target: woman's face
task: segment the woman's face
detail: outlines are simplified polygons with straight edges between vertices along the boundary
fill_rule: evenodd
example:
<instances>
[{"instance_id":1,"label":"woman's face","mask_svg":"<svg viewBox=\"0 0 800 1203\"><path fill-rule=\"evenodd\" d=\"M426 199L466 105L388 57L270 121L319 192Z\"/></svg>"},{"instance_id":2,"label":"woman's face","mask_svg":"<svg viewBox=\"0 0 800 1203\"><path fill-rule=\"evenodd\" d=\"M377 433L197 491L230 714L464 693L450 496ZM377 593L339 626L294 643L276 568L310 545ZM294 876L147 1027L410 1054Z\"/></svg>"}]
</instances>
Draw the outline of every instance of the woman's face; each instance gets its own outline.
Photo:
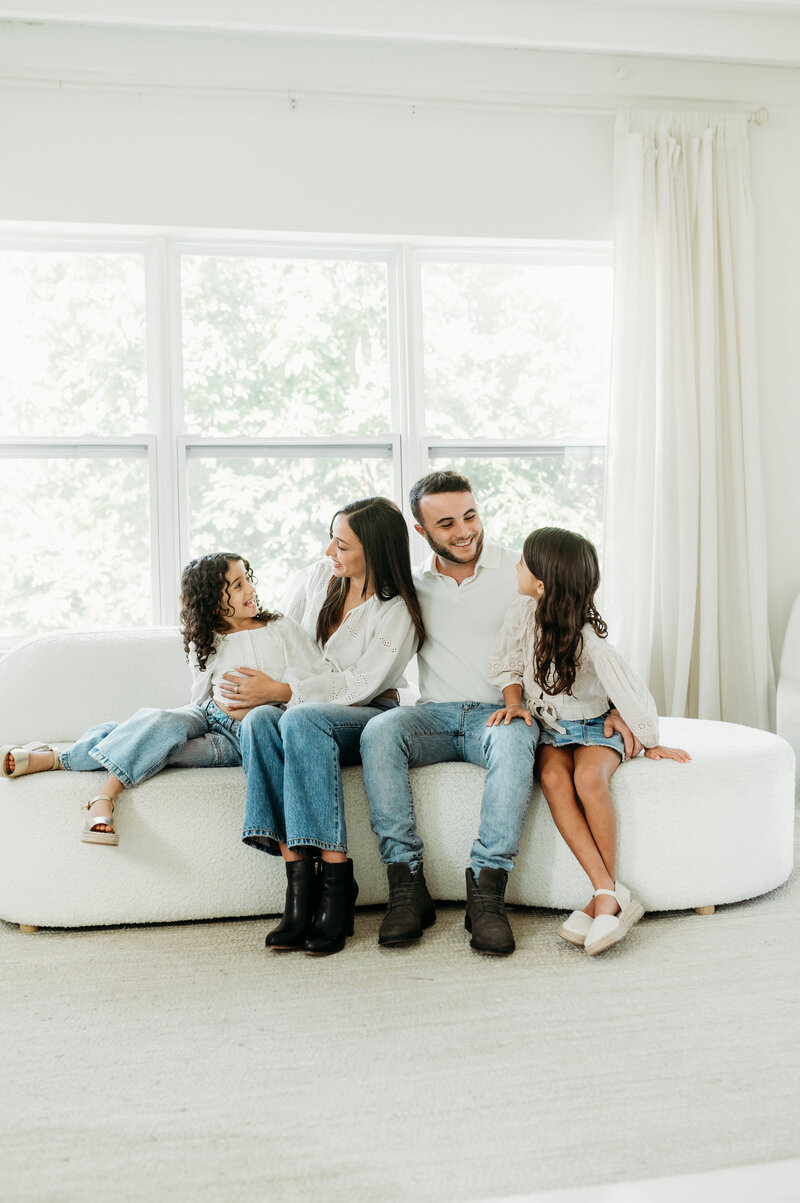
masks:
<instances>
[{"instance_id":1,"label":"woman's face","mask_svg":"<svg viewBox=\"0 0 800 1203\"><path fill-rule=\"evenodd\" d=\"M339 513L334 520L331 541L324 553L332 559L333 575L342 578L364 579L366 571L366 563L361 542L355 535L345 516Z\"/></svg>"}]
</instances>

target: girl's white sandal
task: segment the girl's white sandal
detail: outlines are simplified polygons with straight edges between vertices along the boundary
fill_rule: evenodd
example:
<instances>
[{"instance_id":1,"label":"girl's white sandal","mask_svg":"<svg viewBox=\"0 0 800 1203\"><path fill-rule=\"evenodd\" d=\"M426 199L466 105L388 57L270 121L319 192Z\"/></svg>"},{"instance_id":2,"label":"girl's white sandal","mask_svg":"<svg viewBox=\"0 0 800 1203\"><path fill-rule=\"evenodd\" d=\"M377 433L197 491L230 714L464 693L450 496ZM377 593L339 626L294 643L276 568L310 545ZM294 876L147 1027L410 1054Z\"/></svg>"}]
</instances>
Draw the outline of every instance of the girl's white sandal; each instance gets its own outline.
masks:
<instances>
[{"instance_id":1,"label":"girl's white sandal","mask_svg":"<svg viewBox=\"0 0 800 1203\"><path fill-rule=\"evenodd\" d=\"M599 915L593 921L584 943L584 948L588 955L595 955L605 950L621 940L635 923L644 915L644 909L639 901L632 897L628 889L619 882L615 882L615 890L601 889L594 891L594 896L605 895L615 897L620 907L620 912L614 915Z\"/></svg>"},{"instance_id":2,"label":"girl's white sandal","mask_svg":"<svg viewBox=\"0 0 800 1203\"><path fill-rule=\"evenodd\" d=\"M94 797L84 807L88 812L94 803L101 800L107 801L110 805L111 813L107 814L87 815L81 837L82 842L109 845L118 845L119 839L118 833L113 830L111 832L94 830L98 825L113 826L113 819L114 801L110 796L101 794Z\"/></svg>"},{"instance_id":3,"label":"girl's white sandal","mask_svg":"<svg viewBox=\"0 0 800 1203\"><path fill-rule=\"evenodd\" d=\"M27 774L30 761L30 753L37 751L53 751L54 759L52 769L60 768L60 760L58 751L51 745L37 741L33 741L23 746L7 745L0 747L0 774L5 778L16 778ZM6 769L6 759L8 755L14 756L14 768L11 772Z\"/></svg>"},{"instance_id":4,"label":"girl's white sandal","mask_svg":"<svg viewBox=\"0 0 800 1203\"><path fill-rule=\"evenodd\" d=\"M593 922L593 918L581 910L576 910L571 913L558 930L558 935L567 942L577 946L583 947L587 936Z\"/></svg>"}]
</instances>

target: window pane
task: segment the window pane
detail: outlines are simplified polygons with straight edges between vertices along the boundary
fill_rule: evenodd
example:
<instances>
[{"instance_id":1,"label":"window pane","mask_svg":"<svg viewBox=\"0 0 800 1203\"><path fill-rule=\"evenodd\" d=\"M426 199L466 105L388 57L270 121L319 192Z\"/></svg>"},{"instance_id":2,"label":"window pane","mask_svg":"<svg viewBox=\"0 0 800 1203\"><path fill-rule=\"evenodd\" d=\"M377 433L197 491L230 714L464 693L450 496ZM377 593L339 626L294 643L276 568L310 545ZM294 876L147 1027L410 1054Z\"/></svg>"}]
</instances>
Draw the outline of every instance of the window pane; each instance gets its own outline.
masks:
<instances>
[{"instance_id":1,"label":"window pane","mask_svg":"<svg viewBox=\"0 0 800 1203\"><path fill-rule=\"evenodd\" d=\"M152 614L147 461L143 458L36 458L2 459L4 519L3 549L7 558L0 634L23 637L55 629L151 625Z\"/></svg>"},{"instance_id":2,"label":"window pane","mask_svg":"<svg viewBox=\"0 0 800 1203\"><path fill-rule=\"evenodd\" d=\"M600 554L602 550L604 480L604 453L590 453L520 457L431 459L431 469L451 467L467 476L471 482L488 538L520 550L525 536L538 526L551 525L574 530L593 541Z\"/></svg>"},{"instance_id":3,"label":"window pane","mask_svg":"<svg viewBox=\"0 0 800 1203\"><path fill-rule=\"evenodd\" d=\"M387 268L385 263L251 257L186 256L181 268L185 418L187 430L209 435L321 436L374 434L389 431L390 422L387 335Z\"/></svg>"},{"instance_id":4,"label":"window pane","mask_svg":"<svg viewBox=\"0 0 800 1203\"><path fill-rule=\"evenodd\" d=\"M582 440L605 443L607 426L612 286L611 268L607 266L425 262L421 264L426 422L428 433L445 438L484 437L547 441Z\"/></svg>"},{"instance_id":5,"label":"window pane","mask_svg":"<svg viewBox=\"0 0 800 1203\"><path fill-rule=\"evenodd\" d=\"M0 425L7 435L126 435L143 432L148 426L148 409L145 346L145 288L144 257L140 254L82 253L58 251L17 252L0 251Z\"/></svg>"},{"instance_id":6,"label":"window pane","mask_svg":"<svg viewBox=\"0 0 800 1203\"><path fill-rule=\"evenodd\" d=\"M263 605L276 607L293 573L321 557L330 539L329 528L334 511L353 500L372 495L391 496L391 462L388 456L380 458L232 458L190 457L187 465L190 525L190 555L195 556L221 550L237 552L249 560L259 576L259 593Z\"/></svg>"}]
</instances>

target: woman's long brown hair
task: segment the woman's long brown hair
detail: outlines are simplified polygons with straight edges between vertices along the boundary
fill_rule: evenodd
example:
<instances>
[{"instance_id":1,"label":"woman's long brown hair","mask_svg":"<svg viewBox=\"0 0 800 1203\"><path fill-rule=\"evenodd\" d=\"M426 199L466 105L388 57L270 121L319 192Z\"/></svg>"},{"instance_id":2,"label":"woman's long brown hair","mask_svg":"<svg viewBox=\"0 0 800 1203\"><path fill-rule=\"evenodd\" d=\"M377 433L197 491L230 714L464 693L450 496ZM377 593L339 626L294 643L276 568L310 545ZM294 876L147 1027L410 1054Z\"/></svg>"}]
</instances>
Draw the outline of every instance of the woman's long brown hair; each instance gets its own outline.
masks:
<instances>
[{"instance_id":1,"label":"woman's long brown hair","mask_svg":"<svg viewBox=\"0 0 800 1203\"><path fill-rule=\"evenodd\" d=\"M376 596L385 601L397 596L401 597L409 611L417 636L417 652L425 641L425 631L421 611L412 578L407 525L400 509L388 498L377 496L355 501L341 508L332 516L330 532L333 537L333 523L338 515L343 515L362 546L366 567L364 594L371 586ZM326 599L318 615L316 631L317 642L322 647L341 621L350 579L333 577L329 583Z\"/></svg>"},{"instance_id":2,"label":"woman's long brown hair","mask_svg":"<svg viewBox=\"0 0 800 1203\"><path fill-rule=\"evenodd\" d=\"M523 559L530 572L544 584L544 593L535 606L534 678L545 694L554 695L572 692L583 645L582 629L588 622L602 639L607 637L607 626L594 606L594 597L600 581L599 564L594 544L579 534L558 528L547 527L535 530L526 538L523 549Z\"/></svg>"},{"instance_id":3,"label":"woman's long brown hair","mask_svg":"<svg viewBox=\"0 0 800 1203\"><path fill-rule=\"evenodd\" d=\"M227 616L232 613L227 582L227 575L230 563L240 561L244 564L246 576L251 583L256 583L249 560L235 553L216 552L191 560L184 568L181 579L181 602L180 623L185 651L188 656L190 643L194 644L195 655L200 669L204 671L208 658L215 652L218 636L228 631ZM259 604L258 620L266 624L281 615L262 609Z\"/></svg>"}]
</instances>

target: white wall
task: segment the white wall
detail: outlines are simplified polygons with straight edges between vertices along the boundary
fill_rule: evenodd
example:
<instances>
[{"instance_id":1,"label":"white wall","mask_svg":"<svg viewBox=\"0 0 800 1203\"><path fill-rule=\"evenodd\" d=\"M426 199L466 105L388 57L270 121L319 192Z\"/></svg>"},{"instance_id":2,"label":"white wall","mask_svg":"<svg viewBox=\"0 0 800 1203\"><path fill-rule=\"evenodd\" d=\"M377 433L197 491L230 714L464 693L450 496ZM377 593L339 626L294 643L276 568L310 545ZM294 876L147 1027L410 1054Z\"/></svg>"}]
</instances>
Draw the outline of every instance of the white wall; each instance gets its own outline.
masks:
<instances>
[{"instance_id":1,"label":"white wall","mask_svg":"<svg viewBox=\"0 0 800 1203\"><path fill-rule=\"evenodd\" d=\"M659 59L394 43L326 41L301 38L11 25L0 25L0 161L3 165L0 219L467 237L607 239L611 236L613 183L613 116L581 110L626 103L723 102L770 108L770 123L751 132L758 243L757 288L771 628L777 657L793 598L800 589L800 364L795 350L800 313L795 279L800 278L800 86L796 70Z\"/></svg>"}]
</instances>

